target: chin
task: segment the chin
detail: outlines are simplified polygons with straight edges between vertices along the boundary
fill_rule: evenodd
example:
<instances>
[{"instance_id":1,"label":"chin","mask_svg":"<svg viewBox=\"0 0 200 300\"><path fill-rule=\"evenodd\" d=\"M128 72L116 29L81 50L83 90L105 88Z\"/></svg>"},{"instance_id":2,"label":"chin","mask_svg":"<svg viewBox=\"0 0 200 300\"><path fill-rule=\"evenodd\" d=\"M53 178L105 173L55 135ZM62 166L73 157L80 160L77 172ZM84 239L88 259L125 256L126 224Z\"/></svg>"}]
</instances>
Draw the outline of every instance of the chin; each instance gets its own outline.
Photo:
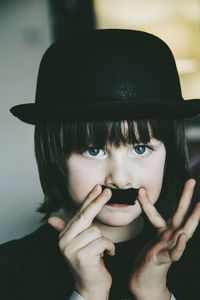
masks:
<instances>
[{"instance_id":1,"label":"chin","mask_svg":"<svg viewBox=\"0 0 200 300\"><path fill-rule=\"evenodd\" d=\"M115 210L116 209L111 209L106 207L100 211L98 215L96 216L96 220L97 220L103 224L111 226L115 226L118 227L122 226L126 226L133 222L142 212L141 208L137 205L134 205L133 207L126 209L123 210L119 209Z\"/></svg>"},{"instance_id":2,"label":"chin","mask_svg":"<svg viewBox=\"0 0 200 300\"><path fill-rule=\"evenodd\" d=\"M137 217L129 217L131 216L124 217L126 216L122 217L119 213L119 215L112 216L101 216L101 215L96 217L96 220L105 225L111 226L118 227L126 226L133 222L136 218Z\"/></svg>"},{"instance_id":3,"label":"chin","mask_svg":"<svg viewBox=\"0 0 200 300\"><path fill-rule=\"evenodd\" d=\"M121 227L129 225L131 222L122 222L114 221L112 222L111 220L107 221L105 219L105 221L101 219L97 219L99 218L95 219L102 224L107 226L114 227Z\"/></svg>"}]
</instances>

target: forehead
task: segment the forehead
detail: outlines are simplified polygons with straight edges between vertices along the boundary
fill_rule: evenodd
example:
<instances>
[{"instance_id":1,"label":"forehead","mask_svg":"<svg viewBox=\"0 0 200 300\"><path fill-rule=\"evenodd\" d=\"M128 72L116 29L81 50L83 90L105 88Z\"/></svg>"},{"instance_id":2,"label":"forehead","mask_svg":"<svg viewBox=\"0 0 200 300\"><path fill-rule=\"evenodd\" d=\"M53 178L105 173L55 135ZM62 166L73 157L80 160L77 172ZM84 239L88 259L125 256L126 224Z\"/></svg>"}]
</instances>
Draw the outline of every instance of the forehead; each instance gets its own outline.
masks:
<instances>
[{"instance_id":1,"label":"forehead","mask_svg":"<svg viewBox=\"0 0 200 300\"><path fill-rule=\"evenodd\" d=\"M129 125L127 120L122 120L120 126L121 124L121 131L125 138L128 138L130 127L130 125ZM140 140L141 137L140 136L138 124L139 123L135 120L133 120L131 121L133 129L136 139ZM153 137L153 135L151 127L148 121L147 122L147 128L146 128L151 138Z\"/></svg>"}]
</instances>

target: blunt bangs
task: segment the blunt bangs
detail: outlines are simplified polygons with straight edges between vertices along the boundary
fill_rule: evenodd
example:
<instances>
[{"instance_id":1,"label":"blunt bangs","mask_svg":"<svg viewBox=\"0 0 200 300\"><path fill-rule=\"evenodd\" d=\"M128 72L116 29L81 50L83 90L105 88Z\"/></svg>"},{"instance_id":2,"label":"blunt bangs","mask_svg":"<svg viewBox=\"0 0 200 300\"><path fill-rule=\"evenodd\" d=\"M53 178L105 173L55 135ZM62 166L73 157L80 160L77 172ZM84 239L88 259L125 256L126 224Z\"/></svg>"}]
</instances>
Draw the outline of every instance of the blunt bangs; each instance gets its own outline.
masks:
<instances>
[{"instance_id":1,"label":"blunt bangs","mask_svg":"<svg viewBox=\"0 0 200 300\"><path fill-rule=\"evenodd\" d=\"M164 143L168 140L174 135L181 123L180 121L166 120L157 120L154 119L150 120L138 120L132 121L128 120L118 121L103 121L89 122L79 121L68 123L61 123L60 126L61 133L60 136L60 140L62 141L61 148L63 149L65 156L69 155L73 152L81 151L86 148L91 146L100 148L104 148L108 144L114 145L116 148L122 145L133 144L148 144L152 138L158 139ZM55 133L54 129L56 124L52 124L53 134ZM51 124L49 128L51 132Z\"/></svg>"}]
</instances>

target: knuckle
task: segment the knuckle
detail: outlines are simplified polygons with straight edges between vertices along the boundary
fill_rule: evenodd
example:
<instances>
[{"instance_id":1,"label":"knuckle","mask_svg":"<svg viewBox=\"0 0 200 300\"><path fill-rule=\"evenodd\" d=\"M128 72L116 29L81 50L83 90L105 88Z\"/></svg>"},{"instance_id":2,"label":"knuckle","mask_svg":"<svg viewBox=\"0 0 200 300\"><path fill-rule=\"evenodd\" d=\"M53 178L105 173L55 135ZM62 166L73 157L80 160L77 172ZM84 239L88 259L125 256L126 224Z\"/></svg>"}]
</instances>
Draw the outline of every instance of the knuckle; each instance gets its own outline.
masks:
<instances>
[{"instance_id":1,"label":"knuckle","mask_svg":"<svg viewBox=\"0 0 200 300\"><path fill-rule=\"evenodd\" d=\"M169 240L169 239L172 235L173 234L173 230L170 228L165 229L163 230L162 228L160 231L160 240L162 241Z\"/></svg>"},{"instance_id":2,"label":"knuckle","mask_svg":"<svg viewBox=\"0 0 200 300\"><path fill-rule=\"evenodd\" d=\"M183 228L179 228L181 229L178 229L175 233L173 237L173 242L176 243L178 238L181 237L179 236L185 233Z\"/></svg>"},{"instance_id":3,"label":"knuckle","mask_svg":"<svg viewBox=\"0 0 200 300\"><path fill-rule=\"evenodd\" d=\"M103 237L105 236L101 236L97 238L96 241L98 244L101 244L105 246L107 245L107 238Z\"/></svg>"},{"instance_id":4,"label":"knuckle","mask_svg":"<svg viewBox=\"0 0 200 300\"><path fill-rule=\"evenodd\" d=\"M83 211L79 213L77 217L78 221L82 222L84 219L85 215Z\"/></svg>"},{"instance_id":5,"label":"knuckle","mask_svg":"<svg viewBox=\"0 0 200 300\"><path fill-rule=\"evenodd\" d=\"M63 252L63 253L66 258L70 258L70 254L68 248L65 248Z\"/></svg>"},{"instance_id":6,"label":"knuckle","mask_svg":"<svg viewBox=\"0 0 200 300\"><path fill-rule=\"evenodd\" d=\"M77 217L77 221L82 224L87 225L88 223L88 222L85 211L83 211L79 213Z\"/></svg>"},{"instance_id":7,"label":"knuckle","mask_svg":"<svg viewBox=\"0 0 200 300\"><path fill-rule=\"evenodd\" d=\"M84 263L82 262L86 261L86 255L84 251L83 250L79 250L78 252L77 250L77 255L76 256L79 263Z\"/></svg>"},{"instance_id":8,"label":"knuckle","mask_svg":"<svg viewBox=\"0 0 200 300\"><path fill-rule=\"evenodd\" d=\"M60 250L63 250L64 249L64 245L63 240L60 240L58 245L59 245Z\"/></svg>"},{"instance_id":9,"label":"knuckle","mask_svg":"<svg viewBox=\"0 0 200 300\"><path fill-rule=\"evenodd\" d=\"M183 233L185 233L184 230L184 228L181 228L177 230L175 235L178 237L179 236Z\"/></svg>"},{"instance_id":10,"label":"knuckle","mask_svg":"<svg viewBox=\"0 0 200 300\"><path fill-rule=\"evenodd\" d=\"M173 255L171 258L173 262L177 262L179 259L179 255L175 254L177 255Z\"/></svg>"},{"instance_id":11,"label":"knuckle","mask_svg":"<svg viewBox=\"0 0 200 300\"><path fill-rule=\"evenodd\" d=\"M65 258L69 259L71 256L69 249L69 247L65 247L63 242L59 242L59 247L61 252L65 257Z\"/></svg>"},{"instance_id":12,"label":"knuckle","mask_svg":"<svg viewBox=\"0 0 200 300\"><path fill-rule=\"evenodd\" d=\"M115 247L113 242L109 239L103 236L101 236L100 239L105 245L107 245L112 248L113 247Z\"/></svg>"},{"instance_id":13,"label":"knuckle","mask_svg":"<svg viewBox=\"0 0 200 300\"><path fill-rule=\"evenodd\" d=\"M61 239L63 235L61 231L59 234L59 239Z\"/></svg>"},{"instance_id":14,"label":"knuckle","mask_svg":"<svg viewBox=\"0 0 200 300\"><path fill-rule=\"evenodd\" d=\"M101 236L99 239L100 241L105 243L106 242L109 240L104 236Z\"/></svg>"},{"instance_id":15,"label":"knuckle","mask_svg":"<svg viewBox=\"0 0 200 300\"><path fill-rule=\"evenodd\" d=\"M101 230L96 226L92 226L91 228L92 232L100 236L101 236Z\"/></svg>"}]
</instances>

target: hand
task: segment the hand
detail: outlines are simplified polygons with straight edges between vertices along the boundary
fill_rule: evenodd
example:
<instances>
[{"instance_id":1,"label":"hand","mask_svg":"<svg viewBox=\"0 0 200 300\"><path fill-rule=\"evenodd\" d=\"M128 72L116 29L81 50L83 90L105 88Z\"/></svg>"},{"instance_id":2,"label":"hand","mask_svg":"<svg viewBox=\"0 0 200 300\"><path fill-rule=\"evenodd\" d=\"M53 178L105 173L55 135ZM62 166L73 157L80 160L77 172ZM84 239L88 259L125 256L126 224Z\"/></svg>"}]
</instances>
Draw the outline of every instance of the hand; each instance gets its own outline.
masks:
<instances>
[{"instance_id":1,"label":"hand","mask_svg":"<svg viewBox=\"0 0 200 300\"><path fill-rule=\"evenodd\" d=\"M105 267L104 262L102 257L105 250L107 250L109 255L115 255L115 246L110 240L102 236L101 232L98 227L91 225L95 217L102 208L111 197L111 193L110 189L106 189L102 192L101 186L97 185L88 196L81 207L67 224L61 219L57 217L50 217L48 221L55 228L60 231L60 236L59 247L70 269L74 279L76 291L88 300L93 299L108 299L109 291L112 283L112 279L110 274Z\"/></svg>"},{"instance_id":2,"label":"hand","mask_svg":"<svg viewBox=\"0 0 200 300\"><path fill-rule=\"evenodd\" d=\"M141 188L138 197L139 202L144 212L153 226L158 229L158 235L155 241L145 247L138 257L133 271L130 277L129 287L133 294L139 299L169 299L169 292L166 287L166 275L172 263L179 260L183 254L188 240L192 237L199 222L200 216L200 202L198 202L189 217L188 214L195 184L195 179L188 179L185 184L184 187L177 210L171 219L167 221L164 220L150 200L145 189Z\"/></svg>"}]
</instances>

